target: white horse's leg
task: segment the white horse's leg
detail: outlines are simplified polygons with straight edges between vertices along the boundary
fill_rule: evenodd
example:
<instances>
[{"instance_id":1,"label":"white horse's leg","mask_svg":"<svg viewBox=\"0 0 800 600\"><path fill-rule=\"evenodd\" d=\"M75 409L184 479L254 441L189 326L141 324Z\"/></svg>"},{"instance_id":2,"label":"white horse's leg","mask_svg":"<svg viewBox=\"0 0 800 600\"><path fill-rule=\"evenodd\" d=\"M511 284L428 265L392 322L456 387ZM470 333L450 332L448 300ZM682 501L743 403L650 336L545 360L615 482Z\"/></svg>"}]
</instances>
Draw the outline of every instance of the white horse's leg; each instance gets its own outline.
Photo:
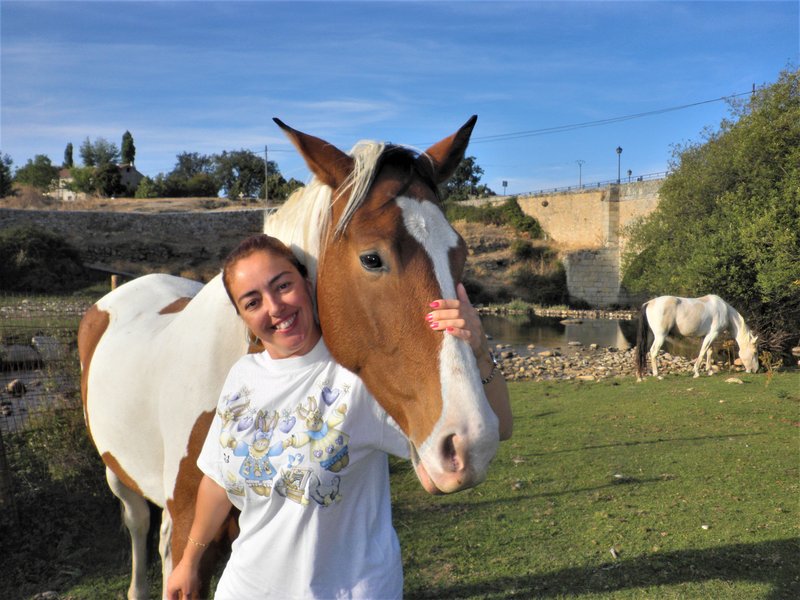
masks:
<instances>
[{"instance_id":1,"label":"white horse's leg","mask_svg":"<svg viewBox=\"0 0 800 600\"><path fill-rule=\"evenodd\" d=\"M706 371L709 375L713 374L712 366L712 362L713 348L709 346L706 353Z\"/></svg>"},{"instance_id":2,"label":"white horse's leg","mask_svg":"<svg viewBox=\"0 0 800 600\"><path fill-rule=\"evenodd\" d=\"M652 366L653 377L658 377L657 360L657 355L665 340L665 337L654 333L654 340L649 352Z\"/></svg>"},{"instance_id":3,"label":"white horse's leg","mask_svg":"<svg viewBox=\"0 0 800 600\"><path fill-rule=\"evenodd\" d=\"M699 354L695 362L694 367L694 372L693 377L698 379L700 365L706 353L710 351L711 344L716 336L716 332L711 332L704 337Z\"/></svg>"},{"instance_id":4,"label":"white horse's leg","mask_svg":"<svg viewBox=\"0 0 800 600\"><path fill-rule=\"evenodd\" d=\"M168 510L165 507L162 511L162 518L160 530L159 550L162 562L162 597L166 597L167 581L173 569L171 554L172 520Z\"/></svg>"},{"instance_id":5,"label":"white horse's leg","mask_svg":"<svg viewBox=\"0 0 800 600\"><path fill-rule=\"evenodd\" d=\"M147 536L150 524L150 511L147 501L141 496L123 484L113 472L106 468L106 479L113 493L120 499L123 509L123 521L129 532L131 539L132 573L131 581L127 596L129 600L145 600L149 599L147 576Z\"/></svg>"}]
</instances>

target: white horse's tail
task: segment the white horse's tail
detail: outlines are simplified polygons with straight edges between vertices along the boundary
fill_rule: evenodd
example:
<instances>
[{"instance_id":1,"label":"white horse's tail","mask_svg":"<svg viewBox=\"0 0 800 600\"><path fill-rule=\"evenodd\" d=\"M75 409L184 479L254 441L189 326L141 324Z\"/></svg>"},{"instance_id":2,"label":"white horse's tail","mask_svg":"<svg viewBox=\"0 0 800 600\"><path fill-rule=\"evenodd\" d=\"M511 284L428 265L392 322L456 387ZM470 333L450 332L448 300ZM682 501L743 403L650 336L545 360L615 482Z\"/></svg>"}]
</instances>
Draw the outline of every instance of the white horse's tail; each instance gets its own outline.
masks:
<instances>
[{"instance_id":1,"label":"white horse's tail","mask_svg":"<svg viewBox=\"0 0 800 600\"><path fill-rule=\"evenodd\" d=\"M648 354L647 343L648 331L649 325L646 312L647 302L641 306L638 325L636 342L635 359L638 378L645 376L647 369L647 358Z\"/></svg>"}]
</instances>

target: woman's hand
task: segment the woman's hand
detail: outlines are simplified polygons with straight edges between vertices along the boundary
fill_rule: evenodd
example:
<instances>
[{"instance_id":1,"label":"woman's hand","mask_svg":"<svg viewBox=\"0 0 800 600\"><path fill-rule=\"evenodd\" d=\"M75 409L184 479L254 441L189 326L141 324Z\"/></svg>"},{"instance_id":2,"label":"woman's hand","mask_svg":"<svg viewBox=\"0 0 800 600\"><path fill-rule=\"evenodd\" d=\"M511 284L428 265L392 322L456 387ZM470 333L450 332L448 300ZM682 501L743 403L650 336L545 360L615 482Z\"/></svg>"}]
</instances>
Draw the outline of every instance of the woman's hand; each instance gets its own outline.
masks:
<instances>
[{"instance_id":1,"label":"woman's hand","mask_svg":"<svg viewBox=\"0 0 800 600\"><path fill-rule=\"evenodd\" d=\"M464 340L469 343L476 357L488 353L486 338L477 310L471 304L463 284L459 283L456 287L457 299L440 299L429 304L433 310L427 314L426 318L433 330L442 331Z\"/></svg>"},{"instance_id":2,"label":"woman's hand","mask_svg":"<svg viewBox=\"0 0 800 600\"><path fill-rule=\"evenodd\" d=\"M182 560L173 570L168 579L165 598L169 600L188 600L194 598L199 598L200 582L196 568L189 564L190 561Z\"/></svg>"}]
</instances>

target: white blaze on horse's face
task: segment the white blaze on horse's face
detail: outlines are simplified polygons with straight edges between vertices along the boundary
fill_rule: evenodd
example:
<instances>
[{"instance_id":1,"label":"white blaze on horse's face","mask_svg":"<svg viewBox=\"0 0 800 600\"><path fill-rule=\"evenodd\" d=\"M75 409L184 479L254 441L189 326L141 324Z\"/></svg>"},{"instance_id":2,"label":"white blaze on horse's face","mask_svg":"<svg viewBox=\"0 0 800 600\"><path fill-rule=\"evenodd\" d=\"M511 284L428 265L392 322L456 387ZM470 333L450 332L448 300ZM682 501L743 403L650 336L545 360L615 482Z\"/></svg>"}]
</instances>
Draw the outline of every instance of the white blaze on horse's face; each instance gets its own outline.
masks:
<instances>
[{"instance_id":1,"label":"white blaze on horse's face","mask_svg":"<svg viewBox=\"0 0 800 600\"><path fill-rule=\"evenodd\" d=\"M482 481L499 444L497 417L488 405L470 346L464 341L444 333L438 362L440 373L442 405L441 416L427 439L416 448L415 464L419 478L428 491L440 491L447 492L463 488L465 483L474 485ZM401 197L395 200L401 210L404 224L408 232L422 247L430 258L443 298L456 298L454 278L450 266L450 252L458 246L459 238L438 207L431 202Z\"/></svg>"}]
</instances>

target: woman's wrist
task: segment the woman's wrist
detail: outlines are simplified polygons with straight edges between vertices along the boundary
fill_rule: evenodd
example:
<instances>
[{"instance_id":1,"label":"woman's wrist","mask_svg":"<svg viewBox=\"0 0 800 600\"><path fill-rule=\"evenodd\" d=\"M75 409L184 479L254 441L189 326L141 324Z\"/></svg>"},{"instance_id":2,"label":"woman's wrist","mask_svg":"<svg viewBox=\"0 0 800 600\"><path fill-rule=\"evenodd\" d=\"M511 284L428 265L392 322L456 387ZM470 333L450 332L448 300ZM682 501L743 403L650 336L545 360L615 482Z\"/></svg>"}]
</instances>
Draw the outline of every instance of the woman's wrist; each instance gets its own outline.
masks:
<instances>
[{"instance_id":1,"label":"woman's wrist","mask_svg":"<svg viewBox=\"0 0 800 600\"><path fill-rule=\"evenodd\" d=\"M481 366L479 368L479 372L481 376L481 381L483 385L488 385L495 377L499 369L499 364L496 357L492 351L488 347L483 354L486 358L479 359Z\"/></svg>"}]
</instances>

